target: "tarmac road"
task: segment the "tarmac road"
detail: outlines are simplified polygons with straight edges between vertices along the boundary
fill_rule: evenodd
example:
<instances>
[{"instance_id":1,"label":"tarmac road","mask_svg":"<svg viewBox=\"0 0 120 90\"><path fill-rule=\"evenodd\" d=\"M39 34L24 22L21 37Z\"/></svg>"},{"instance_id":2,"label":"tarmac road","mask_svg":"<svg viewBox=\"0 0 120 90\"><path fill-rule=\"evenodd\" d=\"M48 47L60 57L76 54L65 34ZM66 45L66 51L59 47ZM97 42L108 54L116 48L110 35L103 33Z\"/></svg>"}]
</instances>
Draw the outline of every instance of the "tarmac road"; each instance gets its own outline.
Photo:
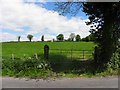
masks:
<instances>
[{"instance_id":1,"label":"tarmac road","mask_svg":"<svg viewBox=\"0 0 120 90\"><path fill-rule=\"evenodd\" d=\"M118 88L118 77L112 77L96 78L65 78L54 80L52 80L48 79L50 80L37 79L33 79L21 78L5 77L0 77L2 80L2 88Z\"/></svg>"}]
</instances>

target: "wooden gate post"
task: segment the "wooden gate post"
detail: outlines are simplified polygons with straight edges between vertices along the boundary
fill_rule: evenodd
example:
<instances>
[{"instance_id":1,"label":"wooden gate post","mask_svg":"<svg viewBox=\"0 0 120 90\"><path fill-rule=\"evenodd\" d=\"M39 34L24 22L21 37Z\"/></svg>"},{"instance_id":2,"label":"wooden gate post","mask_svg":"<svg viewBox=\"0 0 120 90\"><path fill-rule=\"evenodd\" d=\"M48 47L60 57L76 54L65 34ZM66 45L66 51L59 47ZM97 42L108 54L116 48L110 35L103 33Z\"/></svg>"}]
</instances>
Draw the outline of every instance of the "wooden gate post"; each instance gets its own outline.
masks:
<instances>
[{"instance_id":1,"label":"wooden gate post","mask_svg":"<svg viewBox=\"0 0 120 90\"><path fill-rule=\"evenodd\" d=\"M49 59L49 47L50 46L46 45L44 47L44 57L45 59Z\"/></svg>"}]
</instances>

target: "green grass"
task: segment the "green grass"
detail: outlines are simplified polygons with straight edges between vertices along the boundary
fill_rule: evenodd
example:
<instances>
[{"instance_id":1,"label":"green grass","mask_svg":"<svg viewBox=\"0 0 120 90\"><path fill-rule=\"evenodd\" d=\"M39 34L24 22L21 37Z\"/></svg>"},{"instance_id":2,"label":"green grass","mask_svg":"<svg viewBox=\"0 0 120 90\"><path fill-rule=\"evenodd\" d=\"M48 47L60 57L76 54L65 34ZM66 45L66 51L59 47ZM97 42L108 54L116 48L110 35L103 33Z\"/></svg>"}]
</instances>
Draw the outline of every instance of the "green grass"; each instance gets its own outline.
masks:
<instances>
[{"instance_id":1,"label":"green grass","mask_svg":"<svg viewBox=\"0 0 120 90\"><path fill-rule=\"evenodd\" d=\"M86 77L98 76L115 75L117 74L117 71L110 70L100 73L96 73L96 75L93 74L93 68L94 70L93 61L89 55L91 55L94 49L95 45L93 42L4 42L4 43L0 43L1 44L2 44L2 59L3 57L2 64L2 75L4 76L8 75L7 76L25 77L38 78L57 77L61 76L64 77L77 77L81 76ZM45 61L43 55L43 49L45 44L49 45L50 49L50 53L49 60ZM82 54L83 52L79 50L88 50L83 53L85 53L85 58L90 59L88 60L80 60L77 58L82 58L83 54ZM41 68L38 67L42 65L44 68L44 62L49 65L45 68L47 69ZM14 54L15 56L15 60L11 60L11 54ZM38 53L38 58L40 59L36 59L33 55L36 53ZM72 58L71 55L71 49L72 51ZM24 57L24 55L25 53L26 57ZM89 50L93 50L92 51L89 51ZM31 59L29 58L30 56L31 58ZM52 49L57 49L55 50Z\"/></svg>"},{"instance_id":2,"label":"green grass","mask_svg":"<svg viewBox=\"0 0 120 90\"><path fill-rule=\"evenodd\" d=\"M43 54L43 49L45 44L49 45L50 48L50 53L58 53L58 55L61 51L59 50L65 49L65 51L68 50L72 50L71 49L74 51L75 50L93 50L95 45L93 42L6 42L2 43L2 55L3 59L4 57L8 57L10 58L12 53L13 55L14 53L15 57L23 57L24 55L29 56L31 56L35 54L36 53L40 54L39 53ZM78 55L77 52L73 52L77 55L76 56L78 56L79 53L80 56L80 52L78 52ZM51 50L52 49L60 49L58 50ZM70 54L70 52L66 53L66 52L65 53L66 54ZM64 51L62 52L64 53ZM91 52L90 53L91 55Z\"/></svg>"}]
</instances>

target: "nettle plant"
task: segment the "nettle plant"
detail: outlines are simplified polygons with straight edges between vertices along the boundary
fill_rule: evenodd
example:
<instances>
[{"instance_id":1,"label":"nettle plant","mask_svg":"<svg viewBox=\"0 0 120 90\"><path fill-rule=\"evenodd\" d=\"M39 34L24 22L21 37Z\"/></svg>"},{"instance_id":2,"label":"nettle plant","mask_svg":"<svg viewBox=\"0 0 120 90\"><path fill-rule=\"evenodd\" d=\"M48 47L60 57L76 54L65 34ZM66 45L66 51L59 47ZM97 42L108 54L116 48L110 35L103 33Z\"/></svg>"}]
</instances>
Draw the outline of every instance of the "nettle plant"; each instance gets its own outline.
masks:
<instances>
[{"instance_id":1,"label":"nettle plant","mask_svg":"<svg viewBox=\"0 0 120 90\"><path fill-rule=\"evenodd\" d=\"M2 69L5 70L10 70L16 72L24 71L33 70L51 70L51 67L49 62L45 60L43 60L39 58L36 59L36 57L23 57L25 58L21 58L17 59L19 58L14 58L14 60L10 59L11 60L6 59L8 60L4 59L2 62Z\"/></svg>"}]
</instances>

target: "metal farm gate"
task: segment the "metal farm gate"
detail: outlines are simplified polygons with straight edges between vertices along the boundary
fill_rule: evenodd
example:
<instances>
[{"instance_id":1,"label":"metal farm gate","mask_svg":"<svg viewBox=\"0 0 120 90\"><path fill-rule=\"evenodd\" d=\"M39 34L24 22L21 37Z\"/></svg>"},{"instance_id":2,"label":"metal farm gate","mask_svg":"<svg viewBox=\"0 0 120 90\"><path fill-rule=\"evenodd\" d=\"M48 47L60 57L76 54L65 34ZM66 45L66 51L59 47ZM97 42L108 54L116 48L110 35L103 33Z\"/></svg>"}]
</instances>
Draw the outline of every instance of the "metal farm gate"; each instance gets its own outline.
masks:
<instances>
[{"instance_id":1,"label":"metal farm gate","mask_svg":"<svg viewBox=\"0 0 120 90\"><path fill-rule=\"evenodd\" d=\"M91 50L76 50L68 49L70 50L66 49L50 49L49 52L49 58L54 58L59 59L63 57L64 58L66 58L70 60L86 60L94 58L93 57L93 51Z\"/></svg>"}]
</instances>

